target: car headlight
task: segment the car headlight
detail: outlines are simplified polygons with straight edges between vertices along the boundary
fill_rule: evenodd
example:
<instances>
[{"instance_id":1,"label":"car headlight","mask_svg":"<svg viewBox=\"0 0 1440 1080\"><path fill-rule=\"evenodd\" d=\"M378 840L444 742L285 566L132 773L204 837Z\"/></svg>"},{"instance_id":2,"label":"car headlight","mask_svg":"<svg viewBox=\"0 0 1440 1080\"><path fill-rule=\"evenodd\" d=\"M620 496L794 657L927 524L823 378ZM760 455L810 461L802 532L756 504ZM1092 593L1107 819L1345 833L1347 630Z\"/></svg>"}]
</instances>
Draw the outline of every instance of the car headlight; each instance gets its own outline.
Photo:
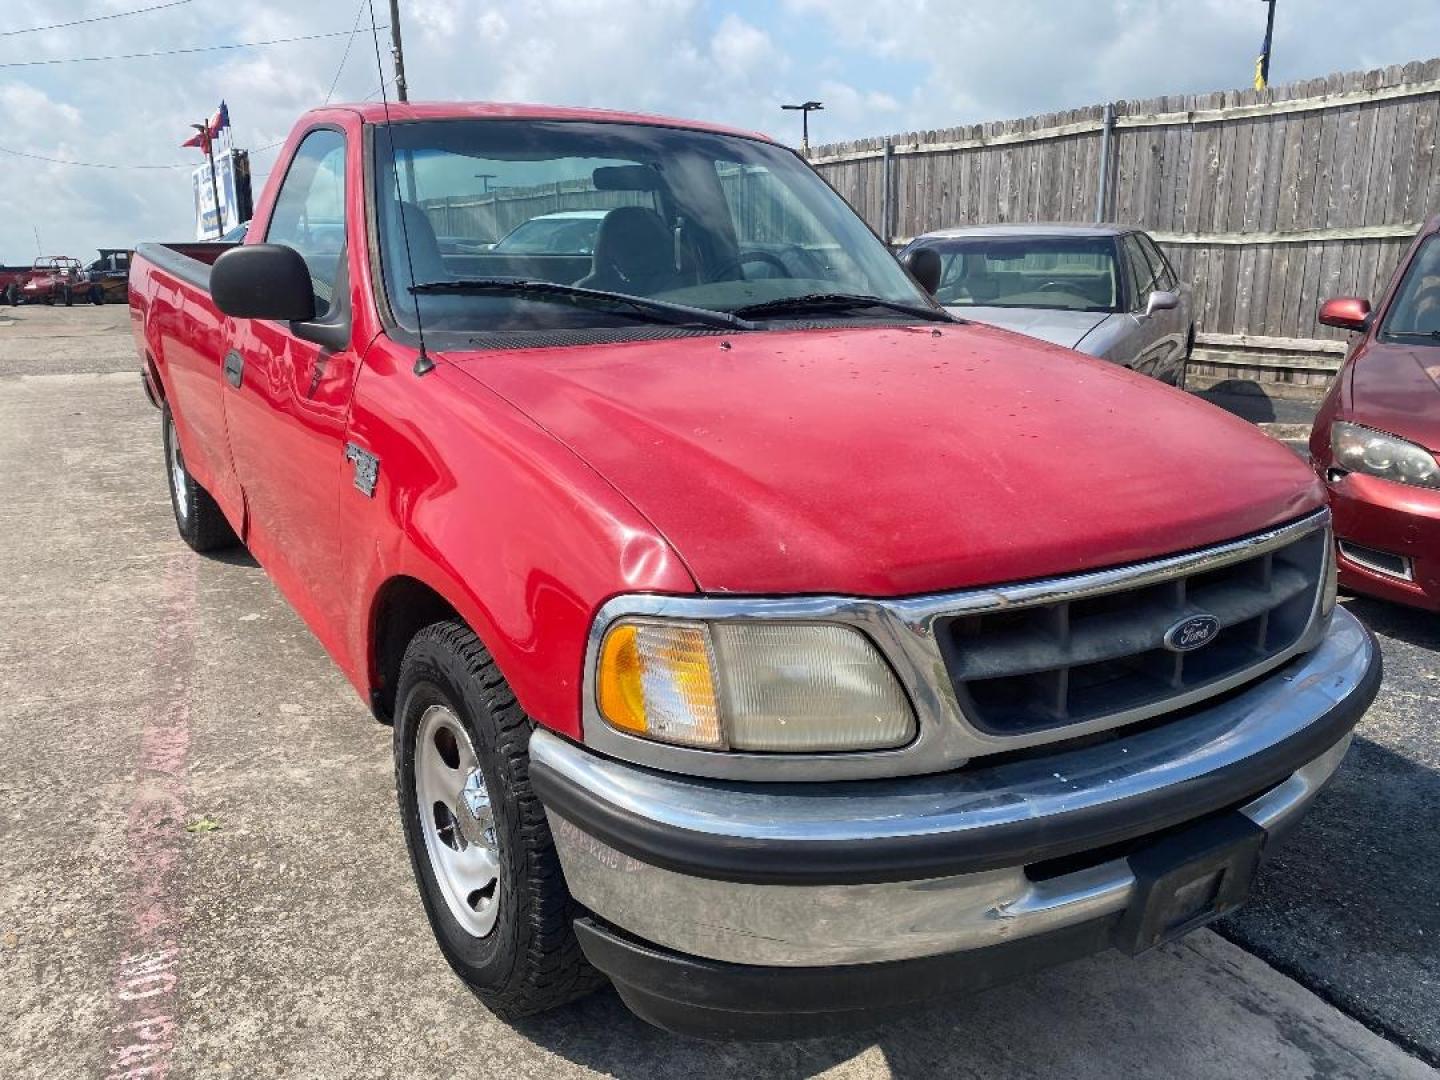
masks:
<instances>
[{"instance_id":1,"label":"car headlight","mask_svg":"<svg viewBox=\"0 0 1440 1080\"><path fill-rule=\"evenodd\" d=\"M916 721L908 699L886 661L865 635L847 626L791 623L712 623L627 617L608 628L599 651L596 678L596 703L602 717L616 729L641 737L707 749L802 753L881 749L902 746L915 737Z\"/></svg>"},{"instance_id":2,"label":"car headlight","mask_svg":"<svg viewBox=\"0 0 1440 1080\"><path fill-rule=\"evenodd\" d=\"M1343 469L1428 488L1440 488L1440 464L1428 450L1400 438L1347 422L1337 421L1331 425L1331 445L1336 465Z\"/></svg>"}]
</instances>

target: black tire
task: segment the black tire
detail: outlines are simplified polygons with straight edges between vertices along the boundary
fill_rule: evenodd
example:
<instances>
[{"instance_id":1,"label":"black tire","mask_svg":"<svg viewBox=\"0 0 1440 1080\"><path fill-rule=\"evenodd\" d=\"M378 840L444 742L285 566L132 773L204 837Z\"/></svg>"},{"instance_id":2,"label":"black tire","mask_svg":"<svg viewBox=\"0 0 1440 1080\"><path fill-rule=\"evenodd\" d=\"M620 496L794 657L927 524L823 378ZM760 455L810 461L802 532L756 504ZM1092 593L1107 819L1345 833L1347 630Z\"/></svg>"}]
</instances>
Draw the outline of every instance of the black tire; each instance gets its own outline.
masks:
<instances>
[{"instance_id":1,"label":"black tire","mask_svg":"<svg viewBox=\"0 0 1440 1080\"><path fill-rule=\"evenodd\" d=\"M238 538L211 495L193 479L185 468L182 455L176 438L173 417L167 403L162 408L163 438L167 480L178 533L190 548L201 553L232 547L238 543Z\"/></svg>"},{"instance_id":2,"label":"black tire","mask_svg":"<svg viewBox=\"0 0 1440 1080\"><path fill-rule=\"evenodd\" d=\"M424 907L442 954L460 978L495 1015L510 1020L561 1006L604 985L605 979L585 960L571 925L579 909L569 894L543 809L529 782L527 742L532 728L491 657L474 633L461 623L446 620L421 629L406 650L398 683L394 744L397 796L405 838ZM422 831L416 796L416 743L425 711L436 704L448 708L467 731L490 796L499 866L498 910L492 930L478 938L456 920L437 881Z\"/></svg>"},{"instance_id":3,"label":"black tire","mask_svg":"<svg viewBox=\"0 0 1440 1080\"><path fill-rule=\"evenodd\" d=\"M3 296L4 302L11 306L18 306L20 302L20 290L16 284L13 282L7 286Z\"/></svg>"},{"instance_id":4,"label":"black tire","mask_svg":"<svg viewBox=\"0 0 1440 1080\"><path fill-rule=\"evenodd\" d=\"M64 306L69 307L73 306L73 294L71 289L68 286L63 289L63 300Z\"/></svg>"},{"instance_id":5,"label":"black tire","mask_svg":"<svg viewBox=\"0 0 1440 1080\"><path fill-rule=\"evenodd\" d=\"M105 297L103 287L98 284L91 286L89 296L90 302L94 305L99 306L105 304Z\"/></svg>"}]
</instances>

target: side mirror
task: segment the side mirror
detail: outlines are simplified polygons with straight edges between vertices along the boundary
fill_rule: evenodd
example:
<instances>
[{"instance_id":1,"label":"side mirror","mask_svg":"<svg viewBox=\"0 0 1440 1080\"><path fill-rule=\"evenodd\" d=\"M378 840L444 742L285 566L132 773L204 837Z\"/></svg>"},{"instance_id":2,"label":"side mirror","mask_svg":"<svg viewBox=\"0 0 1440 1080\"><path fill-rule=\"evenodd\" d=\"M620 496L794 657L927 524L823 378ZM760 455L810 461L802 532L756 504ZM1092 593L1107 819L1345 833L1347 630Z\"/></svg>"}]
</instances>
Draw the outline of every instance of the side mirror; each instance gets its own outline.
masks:
<instances>
[{"instance_id":1,"label":"side mirror","mask_svg":"<svg viewBox=\"0 0 1440 1080\"><path fill-rule=\"evenodd\" d=\"M1179 295L1173 291L1162 291L1158 290L1150 293L1146 309L1146 315L1150 316L1161 310L1172 310L1178 307L1180 302Z\"/></svg>"},{"instance_id":2,"label":"side mirror","mask_svg":"<svg viewBox=\"0 0 1440 1080\"><path fill-rule=\"evenodd\" d=\"M309 322L315 318L314 288L306 264L298 252L285 245L257 244L236 247L222 253L211 268L210 289L215 304L225 315L287 322Z\"/></svg>"},{"instance_id":3,"label":"side mirror","mask_svg":"<svg viewBox=\"0 0 1440 1080\"><path fill-rule=\"evenodd\" d=\"M910 249L901 256L901 263L921 287L933 296L939 287L943 271L942 261L938 253L932 248L921 247Z\"/></svg>"},{"instance_id":4,"label":"side mirror","mask_svg":"<svg viewBox=\"0 0 1440 1080\"><path fill-rule=\"evenodd\" d=\"M1318 320L1321 324L1351 331L1362 332L1368 329L1371 315L1371 306L1367 299L1356 297L1340 297L1325 300L1319 309Z\"/></svg>"}]
</instances>

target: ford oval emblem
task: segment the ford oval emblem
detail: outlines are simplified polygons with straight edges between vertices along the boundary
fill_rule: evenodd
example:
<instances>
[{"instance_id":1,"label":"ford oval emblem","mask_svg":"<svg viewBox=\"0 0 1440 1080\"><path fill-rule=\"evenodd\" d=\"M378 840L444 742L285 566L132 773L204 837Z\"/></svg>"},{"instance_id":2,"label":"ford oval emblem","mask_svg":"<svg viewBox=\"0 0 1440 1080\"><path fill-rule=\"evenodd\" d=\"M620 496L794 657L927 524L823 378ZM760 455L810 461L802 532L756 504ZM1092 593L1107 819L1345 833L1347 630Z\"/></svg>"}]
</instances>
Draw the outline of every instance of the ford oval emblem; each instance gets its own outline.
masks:
<instances>
[{"instance_id":1,"label":"ford oval emblem","mask_svg":"<svg viewBox=\"0 0 1440 1080\"><path fill-rule=\"evenodd\" d=\"M1218 619L1208 614L1187 616L1168 629L1163 638L1164 644L1169 650L1180 653L1192 651L1207 645L1217 637L1221 628Z\"/></svg>"}]
</instances>

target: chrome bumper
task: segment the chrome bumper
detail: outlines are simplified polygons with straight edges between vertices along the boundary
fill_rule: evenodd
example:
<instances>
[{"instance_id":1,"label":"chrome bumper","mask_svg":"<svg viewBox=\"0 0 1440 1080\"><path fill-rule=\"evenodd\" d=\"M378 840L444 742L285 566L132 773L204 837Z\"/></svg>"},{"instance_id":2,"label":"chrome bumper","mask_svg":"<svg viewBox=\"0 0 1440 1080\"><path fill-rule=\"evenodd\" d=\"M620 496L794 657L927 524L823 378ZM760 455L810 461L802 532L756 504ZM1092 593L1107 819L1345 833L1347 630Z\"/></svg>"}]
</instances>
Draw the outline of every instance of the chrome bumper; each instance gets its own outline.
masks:
<instances>
[{"instance_id":1,"label":"chrome bumper","mask_svg":"<svg viewBox=\"0 0 1440 1080\"><path fill-rule=\"evenodd\" d=\"M1115 915L1128 907L1137 884L1124 857L1034 881L1025 867L1048 858L1078 855L1234 806L1275 838L1290 828L1338 767L1350 743L1350 728L1373 699L1379 676L1379 656L1369 632L1342 609L1319 647L1232 698L1182 719L1097 746L933 776L861 783L741 785L675 777L606 759L541 730L531 739L532 778L546 808L569 887L576 898L599 917L639 938L682 953L740 964L808 967L870 963L978 949Z\"/></svg>"}]
</instances>

